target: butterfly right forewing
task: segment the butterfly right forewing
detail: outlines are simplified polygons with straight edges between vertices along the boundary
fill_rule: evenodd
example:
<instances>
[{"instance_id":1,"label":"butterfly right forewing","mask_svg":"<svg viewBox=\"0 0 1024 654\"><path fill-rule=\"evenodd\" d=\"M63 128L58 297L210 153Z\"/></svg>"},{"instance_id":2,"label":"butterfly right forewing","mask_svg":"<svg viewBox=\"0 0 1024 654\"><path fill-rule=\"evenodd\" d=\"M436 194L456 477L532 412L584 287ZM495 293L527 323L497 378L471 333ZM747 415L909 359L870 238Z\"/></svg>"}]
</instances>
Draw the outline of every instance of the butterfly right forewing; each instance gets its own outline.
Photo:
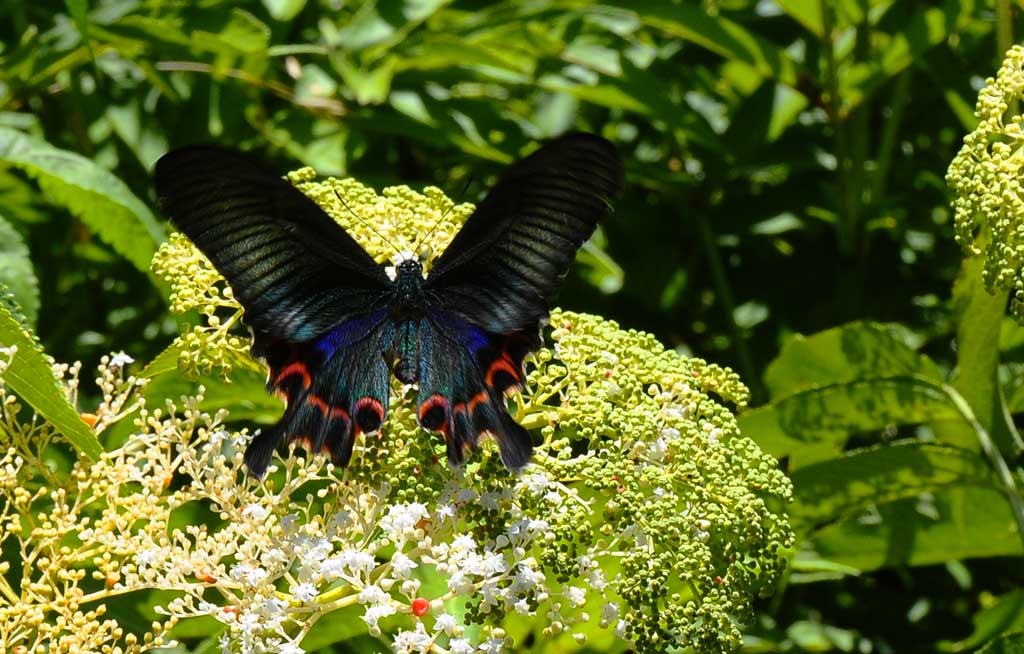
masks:
<instances>
[{"instance_id":1,"label":"butterfly right forewing","mask_svg":"<svg viewBox=\"0 0 1024 654\"><path fill-rule=\"evenodd\" d=\"M418 404L420 425L445 435L450 462L460 464L467 449L473 449L484 432L498 440L501 458L509 469L519 469L529 461L532 445L528 432L512 419L503 400L507 393L524 386L524 356L540 347L539 326L548 313L550 303L578 250L610 209L610 200L620 189L623 174L621 162L611 143L591 134L572 134L553 140L506 171L433 266L423 286L432 303L425 322L423 342L430 345L424 350Z\"/></svg>"}]
</instances>

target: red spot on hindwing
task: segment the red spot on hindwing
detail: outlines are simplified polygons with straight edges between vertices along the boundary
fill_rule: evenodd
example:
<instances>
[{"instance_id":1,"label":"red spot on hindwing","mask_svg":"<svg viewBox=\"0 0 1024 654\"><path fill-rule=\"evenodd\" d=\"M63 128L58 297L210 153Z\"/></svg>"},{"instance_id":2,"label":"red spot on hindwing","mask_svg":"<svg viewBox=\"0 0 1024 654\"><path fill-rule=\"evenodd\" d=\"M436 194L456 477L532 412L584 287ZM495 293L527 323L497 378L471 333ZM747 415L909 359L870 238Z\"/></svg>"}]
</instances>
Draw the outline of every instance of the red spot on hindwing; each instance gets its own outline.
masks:
<instances>
[{"instance_id":1,"label":"red spot on hindwing","mask_svg":"<svg viewBox=\"0 0 1024 654\"><path fill-rule=\"evenodd\" d=\"M485 378L487 384L496 391L500 393L505 391L509 387L519 384L519 373L513 363L507 356L503 355L502 358L498 359L491 364L488 369Z\"/></svg>"},{"instance_id":2,"label":"red spot on hindwing","mask_svg":"<svg viewBox=\"0 0 1024 654\"><path fill-rule=\"evenodd\" d=\"M302 361L296 361L283 368L275 379L274 384L278 387L288 376L297 375L301 376L304 387L308 389L311 384L311 378L307 366Z\"/></svg>"},{"instance_id":3,"label":"red spot on hindwing","mask_svg":"<svg viewBox=\"0 0 1024 654\"><path fill-rule=\"evenodd\" d=\"M442 395L436 394L429 397L420 404L418 411L418 418L422 428L432 431L444 430L447 424L448 412L448 400Z\"/></svg>"},{"instance_id":4,"label":"red spot on hindwing","mask_svg":"<svg viewBox=\"0 0 1024 654\"><path fill-rule=\"evenodd\" d=\"M469 410L471 414L475 412L476 409L479 404L488 402L488 395L486 391L481 391L470 399L469 404Z\"/></svg>"},{"instance_id":5,"label":"red spot on hindwing","mask_svg":"<svg viewBox=\"0 0 1024 654\"><path fill-rule=\"evenodd\" d=\"M383 405L377 399L370 397L363 397L356 402L354 411L355 421L360 431L364 433L371 434L377 431L383 423L385 415Z\"/></svg>"}]
</instances>

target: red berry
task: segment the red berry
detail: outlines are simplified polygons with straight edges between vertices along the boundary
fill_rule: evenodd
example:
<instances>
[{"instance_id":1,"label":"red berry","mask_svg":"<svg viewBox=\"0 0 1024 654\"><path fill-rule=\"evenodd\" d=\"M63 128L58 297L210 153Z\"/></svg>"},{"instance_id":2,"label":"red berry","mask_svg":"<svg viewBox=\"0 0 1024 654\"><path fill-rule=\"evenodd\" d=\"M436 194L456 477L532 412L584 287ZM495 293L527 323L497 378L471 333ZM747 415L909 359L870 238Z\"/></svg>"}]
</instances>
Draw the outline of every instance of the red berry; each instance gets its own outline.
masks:
<instances>
[{"instance_id":1,"label":"red berry","mask_svg":"<svg viewBox=\"0 0 1024 654\"><path fill-rule=\"evenodd\" d=\"M424 598L415 598L412 603L412 611L415 616L421 617L430 611L430 601Z\"/></svg>"}]
</instances>

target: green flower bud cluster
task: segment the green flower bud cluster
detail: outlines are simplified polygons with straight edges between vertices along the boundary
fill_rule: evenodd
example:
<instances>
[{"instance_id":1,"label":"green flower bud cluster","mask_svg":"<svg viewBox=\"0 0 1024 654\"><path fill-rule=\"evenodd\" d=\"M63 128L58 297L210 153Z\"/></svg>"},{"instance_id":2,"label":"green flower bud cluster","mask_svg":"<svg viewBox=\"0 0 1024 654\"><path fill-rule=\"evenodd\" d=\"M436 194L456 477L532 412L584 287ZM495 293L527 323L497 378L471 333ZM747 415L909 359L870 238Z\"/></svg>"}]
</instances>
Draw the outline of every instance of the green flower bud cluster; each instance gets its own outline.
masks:
<instances>
[{"instance_id":1,"label":"green flower bud cluster","mask_svg":"<svg viewBox=\"0 0 1024 654\"><path fill-rule=\"evenodd\" d=\"M983 280L990 293L998 289L1011 290L1011 313L1018 322L1024 324L1024 186L1020 183L1024 159L1024 132L1019 104L1024 92L1024 47L1017 45L1008 51L995 79L989 78L978 96L975 114L979 121L977 127L964 138L963 146L949 166L945 180L955 193L954 207L956 239L968 254L985 254Z\"/></svg>"}]
</instances>

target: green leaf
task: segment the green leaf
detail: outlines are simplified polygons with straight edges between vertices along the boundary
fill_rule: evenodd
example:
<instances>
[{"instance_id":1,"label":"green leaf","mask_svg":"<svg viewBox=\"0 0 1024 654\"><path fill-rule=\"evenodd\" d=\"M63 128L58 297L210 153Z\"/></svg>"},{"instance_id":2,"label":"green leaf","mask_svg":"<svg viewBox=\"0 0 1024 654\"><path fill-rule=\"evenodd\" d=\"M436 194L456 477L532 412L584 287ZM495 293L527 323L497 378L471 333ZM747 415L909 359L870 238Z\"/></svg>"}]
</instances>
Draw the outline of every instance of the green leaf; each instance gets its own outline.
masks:
<instances>
[{"instance_id":1,"label":"green leaf","mask_svg":"<svg viewBox=\"0 0 1024 654\"><path fill-rule=\"evenodd\" d=\"M592 238L585 243L577 257L577 263L581 266L580 274L603 293L608 294L616 293L621 289L624 278L624 273L622 269L606 252L607 240L600 226Z\"/></svg>"},{"instance_id":2,"label":"green leaf","mask_svg":"<svg viewBox=\"0 0 1024 654\"><path fill-rule=\"evenodd\" d=\"M0 215L0 286L4 286L12 295L24 314L29 326L35 325L39 307L39 284L32 263L29 251L21 236L4 217Z\"/></svg>"},{"instance_id":3,"label":"green leaf","mask_svg":"<svg viewBox=\"0 0 1024 654\"><path fill-rule=\"evenodd\" d=\"M916 61L922 59L927 51L948 39L952 30L957 29L957 16L948 8L931 8L913 13L906 22L893 30L885 47L868 61L860 62L854 65L840 77L839 96L842 100L842 113L846 114L885 85L890 80ZM882 34L876 33L874 37L879 38Z\"/></svg>"},{"instance_id":4,"label":"green leaf","mask_svg":"<svg viewBox=\"0 0 1024 654\"><path fill-rule=\"evenodd\" d=\"M979 557L1020 556L1023 552L1013 513L1003 494L993 488L953 487L931 496L896 501L878 507L877 512L868 513L859 518L841 521L815 532L811 544L818 555L834 562L867 571L885 567L908 565L916 566L931 565L953 560Z\"/></svg>"},{"instance_id":5,"label":"green leaf","mask_svg":"<svg viewBox=\"0 0 1024 654\"><path fill-rule=\"evenodd\" d=\"M283 412L284 406L280 400L266 392L266 373L262 370L248 369L245 365L259 366L250 360L237 362L230 375L230 383L217 376L201 376L197 379L189 379L178 369L179 345L172 344L159 354L139 373L138 377L151 379L144 391L145 397L160 401L164 398L174 398L195 393L201 384L204 388L204 399L200 406L205 410L215 411L221 409L227 410L231 421L249 421L261 424L271 424L277 421Z\"/></svg>"},{"instance_id":6,"label":"green leaf","mask_svg":"<svg viewBox=\"0 0 1024 654\"><path fill-rule=\"evenodd\" d=\"M56 148L45 142L8 128L0 128L0 162L16 166L35 178L53 202L66 207L81 218L100 238L142 271L149 272L149 264L156 249L165 238L163 229L147 206L133 194L123 182L111 173L78 154Z\"/></svg>"},{"instance_id":7,"label":"green leaf","mask_svg":"<svg viewBox=\"0 0 1024 654\"><path fill-rule=\"evenodd\" d=\"M959 485L992 486L994 482L991 471L986 462L977 452L939 444L911 442L877 447L853 452L797 470L791 476L795 492L795 501L790 510L795 525L807 530L862 512L869 506L938 491L946 487Z\"/></svg>"},{"instance_id":8,"label":"green leaf","mask_svg":"<svg viewBox=\"0 0 1024 654\"><path fill-rule=\"evenodd\" d=\"M380 104L386 100L390 91L396 68L396 58L388 57L381 63L371 69L363 69L349 62L345 57L332 57L331 62L341 77L346 87L351 91L360 105Z\"/></svg>"},{"instance_id":9,"label":"green leaf","mask_svg":"<svg viewBox=\"0 0 1024 654\"><path fill-rule=\"evenodd\" d=\"M96 436L65 397L53 374L50 363L35 338L25 331L19 320L4 306L0 305L0 344L7 347L16 346L17 351L3 375L4 382L42 417L48 421L82 454L94 461L102 454L103 449Z\"/></svg>"},{"instance_id":10,"label":"green leaf","mask_svg":"<svg viewBox=\"0 0 1024 654\"><path fill-rule=\"evenodd\" d=\"M843 451L850 435L877 432L893 425L904 425L938 421L962 421L962 416L943 390L932 381L910 376L897 376L851 381L795 393L771 404L740 414L738 421L742 432L748 434L766 451L777 457L789 456L790 471L838 456Z\"/></svg>"},{"instance_id":11,"label":"green leaf","mask_svg":"<svg viewBox=\"0 0 1024 654\"><path fill-rule=\"evenodd\" d=\"M795 335L785 342L778 357L770 363L765 374L765 383L774 398L781 398L804 389L867 378L912 375L941 382L943 378L941 369L927 357L908 347L899 326L867 322L855 322L807 336Z\"/></svg>"},{"instance_id":12,"label":"green leaf","mask_svg":"<svg viewBox=\"0 0 1024 654\"><path fill-rule=\"evenodd\" d=\"M998 384L1001 321L1005 315L1008 294L1005 290L992 295L986 290L982 280L983 256L972 256L964 259L953 289L953 305L957 323L957 377L952 383L968 403L980 423L990 435L1004 457L1014 459L1024 445L1009 415ZM958 437L966 439L974 436L943 432L942 436L946 441ZM984 250L988 234L983 234L976 245Z\"/></svg>"},{"instance_id":13,"label":"green leaf","mask_svg":"<svg viewBox=\"0 0 1024 654\"><path fill-rule=\"evenodd\" d=\"M307 0L262 0L263 4L269 13L276 21L285 22L292 20L306 6Z\"/></svg>"},{"instance_id":14,"label":"green leaf","mask_svg":"<svg viewBox=\"0 0 1024 654\"><path fill-rule=\"evenodd\" d=\"M776 0L776 3L782 8L785 13L798 22L820 39L823 38L824 31L820 0Z\"/></svg>"},{"instance_id":15,"label":"green leaf","mask_svg":"<svg viewBox=\"0 0 1024 654\"><path fill-rule=\"evenodd\" d=\"M642 23L661 30L672 36L687 40L729 59L739 60L764 74L792 87L796 86L798 69L785 50L721 15L711 15L699 4L675 4L659 0L652 2L638 3L627 0L608 0L602 4L634 11Z\"/></svg>"},{"instance_id":16,"label":"green leaf","mask_svg":"<svg viewBox=\"0 0 1024 654\"><path fill-rule=\"evenodd\" d=\"M974 649L999 636L1008 632L1019 632L1024 630L1024 589L1016 589L1000 597L992 604L978 611L972 618L974 629L973 633L967 638L955 643L946 643L940 648L945 651L957 652Z\"/></svg>"},{"instance_id":17,"label":"green leaf","mask_svg":"<svg viewBox=\"0 0 1024 654\"><path fill-rule=\"evenodd\" d=\"M211 13L203 15L205 19L216 17L215 21L201 26L206 29L194 29L190 35L192 43L196 47L216 53L228 58L241 54L266 56L266 51L269 46L271 33L270 28L252 14L239 8L231 8L227 14Z\"/></svg>"},{"instance_id":18,"label":"green leaf","mask_svg":"<svg viewBox=\"0 0 1024 654\"><path fill-rule=\"evenodd\" d=\"M1001 636L978 651L978 654L1024 654L1024 632L1017 632Z\"/></svg>"}]
</instances>

